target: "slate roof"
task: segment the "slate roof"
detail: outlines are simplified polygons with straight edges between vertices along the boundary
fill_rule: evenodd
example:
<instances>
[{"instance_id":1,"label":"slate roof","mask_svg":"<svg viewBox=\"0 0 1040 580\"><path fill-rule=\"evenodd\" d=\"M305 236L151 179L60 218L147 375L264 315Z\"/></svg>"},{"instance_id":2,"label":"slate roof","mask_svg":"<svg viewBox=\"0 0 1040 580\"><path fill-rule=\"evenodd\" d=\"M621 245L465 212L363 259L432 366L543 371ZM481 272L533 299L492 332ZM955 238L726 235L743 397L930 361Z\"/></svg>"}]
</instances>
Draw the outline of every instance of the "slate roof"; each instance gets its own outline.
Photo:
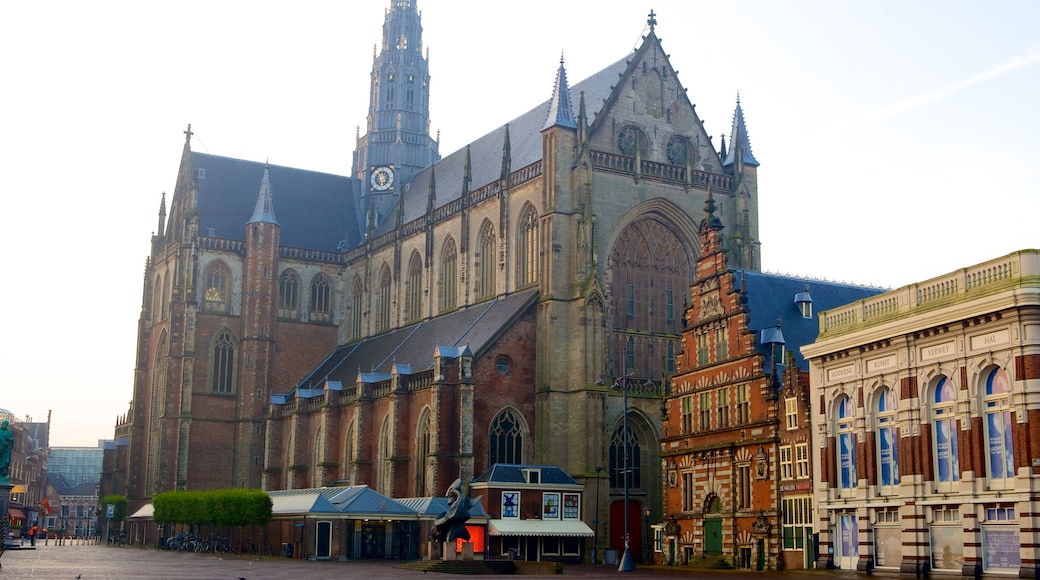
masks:
<instances>
[{"instance_id":1,"label":"slate roof","mask_svg":"<svg viewBox=\"0 0 1040 580\"><path fill-rule=\"evenodd\" d=\"M808 364L801 355L800 348L815 341L819 332L818 313L882 293L884 289L801 278L739 269L734 271L736 288L745 287L749 310L749 329L760 335L763 330L776 327L778 317L781 321L781 330L787 351L793 354L799 369L808 371ZM813 303L813 317L804 319L795 301L796 296L807 291Z\"/></svg>"},{"instance_id":2,"label":"slate roof","mask_svg":"<svg viewBox=\"0 0 1040 580\"><path fill-rule=\"evenodd\" d=\"M500 298L477 304L465 309L424 321L354 343L340 346L294 387L294 391L322 384L327 380L355 384L359 373L382 373L388 378L395 364L416 373L433 368L435 351L439 347L460 347L469 345L475 356L479 356L504 330L534 302L537 296L537 289L529 289Z\"/></svg>"},{"instance_id":3,"label":"slate roof","mask_svg":"<svg viewBox=\"0 0 1040 580\"><path fill-rule=\"evenodd\" d=\"M447 497L420 497L416 498L404 498L395 500L413 510L420 516L432 516L436 517L446 513L448 509L449 501ZM471 503L469 508L471 520L485 518L489 517L484 508L480 498L476 498L476 500Z\"/></svg>"},{"instance_id":4,"label":"slate roof","mask_svg":"<svg viewBox=\"0 0 1040 580\"><path fill-rule=\"evenodd\" d=\"M321 488L321 493L339 512L354 515L390 515L395 516L416 515L415 511L390 497L373 490L366 485Z\"/></svg>"},{"instance_id":5,"label":"slate roof","mask_svg":"<svg viewBox=\"0 0 1040 580\"><path fill-rule=\"evenodd\" d=\"M298 489L296 490L281 490L267 492L272 501L272 514L278 515L321 513L339 513L340 511L321 493L321 489Z\"/></svg>"},{"instance_id":6,"label":"slate roof","mask_svg":"<svg viewBox=\"0 0 1040 580\"><path fill-rule=\"evenodd\" d=\"M282 246L337 252L341 241L346 240L348 247L355 247L362 242L355 181L348 177L268 164L269 182L274 215L280 225L280 242ZM198 184L197 206L200 212L200 235L209 235L232 240L244 240L247 222L254 216L263 181L265 164L192 151L191 162Z\"/></svg>"},{"instance_id":7,"label":"slate roof","mask_svg":"<svg viewBox=\"0 0 1040 580\"><path fill-rule=\"evenodd\" d=\"M540 160L542 156L541 129L549 117L551 100L547 99L529 111L508 122L511 142L511 167L514 171ZM472 172L470 190L476 190L500 178L501 174L505 124L472 142L470 150ZM626 70L630 54L570 88L570 93L577 100L584 91L587 111L591 119L601 108L603 103L610 95L612 86L618 83L619 75ZM436 196L435 207L441 207L461 197L466 151L464 147L434 163L436 174ZM403 221L407 223L426 214L430 183L434 170L428 167L414 177L403 196L404 210ZM388 219L379 226L375 235L381 235L394 229L396 220ZM282 214L276 204L279 220ZM551 87L547 87L547 94L551 94Z\"/></svg>"},{"instance_id":8,"label":"slate roof","mask_svg":"<svg viewBox=\"0 0 1040 580\"><path fill-rule=\"evenodd\" d=\"M472 481L481 482L511 484L526 484L527 480L523 473L524 469L537 469L541 471L540 485L579 485L577 481L557 466L552 465L502 464L494 464L482 474Z\"/></svg>"}]
</instances>

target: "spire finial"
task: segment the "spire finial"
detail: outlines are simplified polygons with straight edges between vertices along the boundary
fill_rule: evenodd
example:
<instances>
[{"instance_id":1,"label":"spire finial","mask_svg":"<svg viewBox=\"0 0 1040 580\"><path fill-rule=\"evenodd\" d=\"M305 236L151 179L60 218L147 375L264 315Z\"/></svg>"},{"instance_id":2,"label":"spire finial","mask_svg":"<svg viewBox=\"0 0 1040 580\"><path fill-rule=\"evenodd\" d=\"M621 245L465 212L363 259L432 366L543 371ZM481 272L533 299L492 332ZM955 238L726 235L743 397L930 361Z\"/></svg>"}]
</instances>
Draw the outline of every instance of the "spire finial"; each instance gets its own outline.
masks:
<instances>
[{"instance_id":1,"label":"spire finial","mask_svg":"<svg viewBox=\"0 0 1040 580\"><path fill-rule=\"evenodd\" d=\"M186 136L186 143L190 143L191 138L193 134L192 130L191 129L191 124L189 123L187 127L187 130L183 132Z\"/></svg>"},{"instance_id":2,"label":"spire finial","mask_svg":"<svg viewBox=\"0 0 1040 580\"><path fill-rule=\"evenodd\" d=\"M652 8L648 16L647 24L649 25L651 32L653 32L655 27L657 23L656 15Z\"/></svg>"}]
</instances>

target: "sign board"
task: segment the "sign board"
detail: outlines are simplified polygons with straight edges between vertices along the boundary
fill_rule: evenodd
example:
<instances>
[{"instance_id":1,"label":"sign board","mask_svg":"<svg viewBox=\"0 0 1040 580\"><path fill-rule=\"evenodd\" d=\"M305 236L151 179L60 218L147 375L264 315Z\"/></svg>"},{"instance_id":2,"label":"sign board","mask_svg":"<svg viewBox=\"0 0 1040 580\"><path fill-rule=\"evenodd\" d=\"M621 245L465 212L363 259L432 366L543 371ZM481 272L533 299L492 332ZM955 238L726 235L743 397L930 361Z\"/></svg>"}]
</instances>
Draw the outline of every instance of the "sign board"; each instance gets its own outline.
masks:
<instances>
[{"instance_id":1,"label":"sign board","mask_svg":"<svg viewBox=\"0 0 1040 580\"><path fill-rule=\"evenodd\" d=\"M106 505L106 518L110 520L114 518L114 515L115 505L110 503Z\"/></svg>"}]
</instances>

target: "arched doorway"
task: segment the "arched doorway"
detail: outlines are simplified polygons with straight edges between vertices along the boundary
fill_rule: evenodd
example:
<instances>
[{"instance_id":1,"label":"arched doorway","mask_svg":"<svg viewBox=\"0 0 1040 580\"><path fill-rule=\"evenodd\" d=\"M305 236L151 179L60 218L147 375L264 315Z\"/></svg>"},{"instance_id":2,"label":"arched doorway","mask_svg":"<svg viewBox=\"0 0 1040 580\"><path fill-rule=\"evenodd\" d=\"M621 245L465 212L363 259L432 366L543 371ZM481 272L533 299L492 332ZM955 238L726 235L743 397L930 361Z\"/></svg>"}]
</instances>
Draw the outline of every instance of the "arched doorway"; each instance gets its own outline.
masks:
<instances>
[{"instance_id":1,"label":"arched doorway","mask_svg":"<svg viewBox=\"0 0 1040 580\"><path fill-rule=\"evenodd\" d=\"M629 547L631 555L634 561L641 562L643 541L642 504L630 498L628 504L629 538ZM624 552L625 544L624 540L625 534L625 517L624 500L613 501L610 510L610 531L609 535L610 547L615 550L619 562Z\"/></svg>"},{"instance_id":2,"label":"arched doorway","mask_svg":"<svg viewBox=\"0 0 1040 580\"><path fill-rule=\"evenodd\" d=\"M722 530L722 515L721 502L718 496L713 494L706 501L704 520L704 550L706 555L719 555L723 553Z\"/></svg>"}]
</instances>

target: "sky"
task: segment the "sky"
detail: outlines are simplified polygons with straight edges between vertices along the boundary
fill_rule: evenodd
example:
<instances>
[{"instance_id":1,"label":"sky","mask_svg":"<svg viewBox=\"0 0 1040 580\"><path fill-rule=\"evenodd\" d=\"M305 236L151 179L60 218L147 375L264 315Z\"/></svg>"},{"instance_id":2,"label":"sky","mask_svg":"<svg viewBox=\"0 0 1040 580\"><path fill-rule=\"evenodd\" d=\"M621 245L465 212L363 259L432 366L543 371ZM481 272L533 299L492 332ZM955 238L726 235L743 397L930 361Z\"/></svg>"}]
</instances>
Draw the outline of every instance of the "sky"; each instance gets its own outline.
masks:
<instances>
[{"instance_id":1,"label":"sky","mask_svg":"<svg viewBox=\"0 0 1040 580\"><path fill-rule=\"evenodd\" d=\"M759 171L762 267L769 272L896 288L1040 244L1040 1L744 0L710 3L692 0L527 0L517 3L460 0L418 0L431 74L431 126L445 156L550 98L561 53L572 85L638 48L651 10L656 14L656 33L714 142L728 134L738 93ZM116 419L127 412L132 393L144 269L163 191L172 193L188 123L196 151L344 175L349 174L357 127L365 125L373 53L390 0L200 1L59 1L6 3L0 10L0 122L1 244L5 274L0 296L8 308L0 335L0 407L23 419L51 420L51 446L93 446L112 437Z\"/></svg>"}]
</instances>

